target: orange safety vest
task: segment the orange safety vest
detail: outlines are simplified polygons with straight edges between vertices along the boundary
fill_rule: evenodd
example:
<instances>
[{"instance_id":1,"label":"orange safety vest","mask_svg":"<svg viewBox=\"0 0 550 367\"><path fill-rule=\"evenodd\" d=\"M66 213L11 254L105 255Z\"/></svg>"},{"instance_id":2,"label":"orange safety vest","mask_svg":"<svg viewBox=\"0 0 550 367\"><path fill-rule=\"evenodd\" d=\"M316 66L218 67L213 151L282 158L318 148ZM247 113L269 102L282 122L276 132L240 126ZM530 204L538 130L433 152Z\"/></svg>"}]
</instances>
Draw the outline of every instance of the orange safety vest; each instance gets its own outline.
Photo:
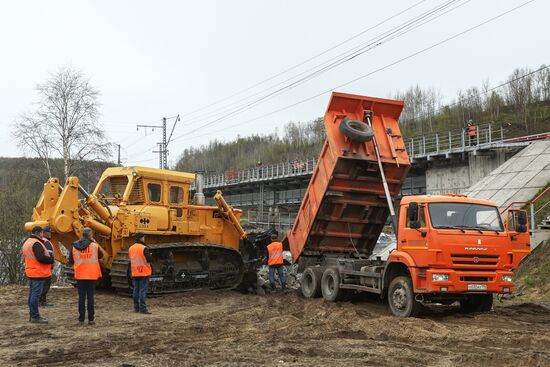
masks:
<instances>
[{"instance_id":1,"label":"orange safety vest","mask_svg":"<svg viewBox=\"0 0 550 367\"><path fill-rule=\"evenodd\" d=\"M469 136L475 136L476 134L476 127L475 125L472 125L468 126L468 132Z\"/></svg>"},{"instance_id":2,"label":"orange safety vest","mask_svg":"<svg viewBox=\"0 0 550 367\"><path fill-rule=\"evenodd\" d=\"M98 246L95 242L91 242L85 250L79 250L73 247L74 271L74 276L76 280L96 280L101 278L101 271L98 258Z\"/></svg>"},{"instance_id":3,"label":"orange safety vest","mask_svg":"<svg viewBox=\"0 0 550 367\"><path fill-rule=\"evenodd\" d=\"M147 261L145 257L144 252L145 246L140 243L136 243L129 248L129 257L131 264L131 277L144 277L151 276L152 272L151 265Z\"/></svg>"},{"instance_id":4,"label":"orange safety vest","mask_svg":"<svg viewBox=\"0 0 550 367\"><path fill-rule=\"evenodd\" d=\"M32 248L35 243L39 243L43 248L46 256L50 256L48 251L44 244L35 238L30 237L23 243L23 253L25 264L25 273L28 278L46 278L51 276L51 264L46 264L40 263L36 258Z\"/></svg>"},{"instance_id":5,"label":"orange safety vest","mask_svg":"<svg viewBox=\"0 0 550 367\"><path fill-rule=\"evenodd\" d=\"M269 266L274 265L281 265L284 263L283 256L283 246L281 242L273 242L267 246L268 254L269 255L268 260L268 264Z\"/></svg>"}]
</instances>

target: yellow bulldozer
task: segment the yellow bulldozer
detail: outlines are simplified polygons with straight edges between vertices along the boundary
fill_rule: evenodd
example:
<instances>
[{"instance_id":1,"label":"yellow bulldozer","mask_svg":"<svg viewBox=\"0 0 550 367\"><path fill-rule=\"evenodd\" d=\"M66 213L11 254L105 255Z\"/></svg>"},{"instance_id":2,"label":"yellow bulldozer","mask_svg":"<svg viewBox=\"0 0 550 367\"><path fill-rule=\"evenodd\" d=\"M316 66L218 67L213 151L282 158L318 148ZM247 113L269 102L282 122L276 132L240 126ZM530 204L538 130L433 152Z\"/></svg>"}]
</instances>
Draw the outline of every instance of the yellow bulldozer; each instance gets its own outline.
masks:
<instances>
[{"instance_id":1,"label":"yellow bulldozer","mask_svg":"<svg viewBox=\"0 0 550 367\"><path fill-rule=\"evenodd\" d=\"M32 215L32 221L25 224L25 230L30 231L34 225L51 227L55 259L65 264L73 242L81 237L83 228L88 227L94 229L94 236L104 256L100 261L103 275L101 284L111 286L119 293L128 294L131 289L129 270L128 248L133 244L135 232L143 232L154 260L150 286L150 294L175 292L198 288L232 288L240 285L247 286L256 281L256 270L262 260L258 245L268 237L268 233L258 235L253 238L244 231L240 224L241 211L229 206L219 190L213 198L217 206L205 205L202 175L142 167L112 167L105 170L93 192L89 193L80 185L77 177L69 177L63 187L58 178L51 178L44 184L44 188ZM68 281L73 281L72 268L64 266ZM195 182L195 195L191 198L191 187Z\"/></svg>"}]
</instances>

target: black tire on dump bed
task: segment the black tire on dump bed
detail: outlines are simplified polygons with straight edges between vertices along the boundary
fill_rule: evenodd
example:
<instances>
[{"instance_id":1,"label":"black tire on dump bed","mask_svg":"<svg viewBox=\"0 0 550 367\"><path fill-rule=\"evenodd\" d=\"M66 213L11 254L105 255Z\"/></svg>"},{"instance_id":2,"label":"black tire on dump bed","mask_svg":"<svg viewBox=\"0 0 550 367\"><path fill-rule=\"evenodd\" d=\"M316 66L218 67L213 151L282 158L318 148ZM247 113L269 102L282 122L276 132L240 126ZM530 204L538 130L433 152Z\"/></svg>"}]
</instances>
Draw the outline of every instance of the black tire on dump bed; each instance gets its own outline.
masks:
<instances>
[{"instance_id":1,"label":"black tire on dump bed","mask_svg":"<svg viewBox=\"0 0 550 367\"><path fill-rule=\"evenodd\" d=\"M400 317L413 317L418 315L422 309L422 305L417 301L416 301L411 279L407 276L398 276L391 281L388 290L388 303L391 310L394 315Z\"/></svg>"},{"instance_id":2,"label":"black tire on dump bed","mask_svg":"<svg viewBox=\"0 0 550 367\"><path fill-rule=\"evenodd\" d=\"M352 119L344 118L340 124L339 128L342 133L353 141L364 142L372 140L374 133L373 129L365 123L361 121Z\"/></svg>"},{"instance_id":3,"label":"black tire on dump bed","mask_svg":"<svg viewBox=\"0 0 550 367\"><path fill-rule=\"evenodd\" d=\"M301 284L301 291L305 298L319 298L321 295L321 281L323 273L323 269L320 267L307 267L302 275Z\"/></svg>"},{"instance_id":4,"label":"black tire on dump bed","mask_svg":"<svg viewBox=\"0 0 550 367\"><path fill-rule=\"evenodd\" d=\"M343 299L348 293L346 289L340 288L340 283L341 279L340 274L337 267L329 267L324 271L321 282L321 288L322 294L324 299L331 302L335 302Z\"/></svg>"},{"instance_id":5,"label":"black tire on dump bed","mask_svg":"<svg viewBox=\"0 0 550 367\"><path fill-rule=\"evenodd\" d=\"M491 311L493 304L493 294L468 294L465 299L460 301L460 313L487 312Z\"/></svg>"}]
</instances>

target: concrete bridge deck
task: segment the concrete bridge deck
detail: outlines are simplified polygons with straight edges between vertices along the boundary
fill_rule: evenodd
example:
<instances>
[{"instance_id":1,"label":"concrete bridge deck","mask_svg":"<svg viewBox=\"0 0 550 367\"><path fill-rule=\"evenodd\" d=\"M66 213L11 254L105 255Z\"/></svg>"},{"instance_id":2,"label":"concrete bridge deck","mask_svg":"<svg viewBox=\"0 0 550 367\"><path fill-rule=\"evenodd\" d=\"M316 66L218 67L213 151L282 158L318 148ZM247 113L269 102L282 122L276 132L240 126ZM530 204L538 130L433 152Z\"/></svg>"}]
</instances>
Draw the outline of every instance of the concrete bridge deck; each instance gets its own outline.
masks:
<instances>
[{"instance_id":1,"label":"concrete bridge deck","mask_svg":"<svg viewBox=\"0 0 550 367\"><path fill-rule=\"evenodd\" d=\"M550 141L550 133L516 137L512 137L501 127L495 129L493 123L477 126L475 139L471 140L464 129L456 129L443 133L436 133L408 138L406 142L412 166L411 170L402 188L402 195L448 192L453 193L463 192L515 155L520 150L535 141L544 140ZM238 171L228 171L223 174L205 175L205 196L212 197L217 190L222 190L226 199L231 205L244 209L249 217L254 216L256 220L248 220L266 225L278 222L280 226L288 227L292 224L295 211L297 211L317 162L315 157L304 161L287 162L253 167Z\"/></svg>"}]
</instances>

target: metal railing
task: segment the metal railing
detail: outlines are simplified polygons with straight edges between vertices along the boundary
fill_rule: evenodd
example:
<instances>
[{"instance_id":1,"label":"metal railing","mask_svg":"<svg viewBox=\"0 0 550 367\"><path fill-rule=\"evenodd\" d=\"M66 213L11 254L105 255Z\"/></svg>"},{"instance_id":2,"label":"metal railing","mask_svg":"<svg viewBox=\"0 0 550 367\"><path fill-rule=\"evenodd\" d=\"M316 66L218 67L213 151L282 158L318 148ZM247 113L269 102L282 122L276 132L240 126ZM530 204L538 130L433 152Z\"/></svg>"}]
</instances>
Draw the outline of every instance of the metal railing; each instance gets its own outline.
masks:
<instances>
[{"instance_id":1,"label":"metal railing","mask_svg":"<svg viewBox=\"0 0 550 367\"><path fill-rule=\"evenodd\" d=\"M512 137L510 132L505 129L501 126L496 127L491 123L476 126L476 134L471 137L466 129L455 129L444 132L439 132L413 137L406 139L406 145L410 159L427 158L431 156L469 152L480 149L488 149L497 147L514 146L523 146L534 140L550 137L550 133L544 133L519 137Z\"/></svg>"},{"instance_id":2,"label":"metal railing","mask_svg":"<svg viewBox=\"0 0 550 367\"><path fill-rule=\"evenodd\" d=\"M547 206L550 201L546 203L536 210L535 211L535 207L536 203L540 201L543 197L550 193L550 186L549 186L533 199L530 201L515 201L510 203L507 207L500 211L501 216L514 206L520 205L523 206L529 205L530 220L531 232L534 233L537 229L537 223L536 216L543 208Z\"/></svg>"},{"instance_id":3,"label":"metal railing","mask_svg":"<svg viewBox=\"0 0 550 367\"><path fill-rule=\"evenodd\" d=\"M313 173L317 160L313 158L305 161L288 162L256 167L238 171L229 175L227 173L211 175L205 177L205 188L215 187L239 184L250 182L257 182L278 179L295 176L309 175Z\"/></svg>"},{"instance_id":4,"label":"metal railing","mask_svg":"<svg viewBox=\"0 0 550 367\"><path fill-rule=\"evenodd\" d=\"M439 132L408 138L404 141L411 161L417 159L428 158L432 156L454 154L469 152L481 149L487 149L509 147L521 147L527 145L534 140L550 138L550 132L518 137L513 135L501 126L496 127L491 123L476 126L476 135L472 140L465 129L455 129L445 132ZM213 174L205 177L205 188L214 188L231 185L272 180L295 176L312 175L317 161L315 157L304 161L286 162L234 171L229 171L223 174Z\"/></svg>"},{"instance_id":5,"label":"metal railing","mask_svg":"<svg viewBox=\"0 0 550 367\"><path fill-rule=\"evenodd\" d=\"M292 189L288 190L277 190L276 192L271 190L263 193L259 192L252 192L233 194L228 194L224 195L225 200L231 205L235 207L243 207L256 206L263 202L263 206L282 205L293 205L300 204L305 193L305 189ZM209 205L211 202L209 199L208 201Z\"/></svg>"},{"instance_id":6,"label":"metal railing","mask_svg":"<svg viewBox=\"0 0 550 367\"><path fill-rule=\"evenodd\" d=\"M243 219L248 220L248 223L259 227L266 228L274 228L278 230L286 230L290 229L293 225L296 217L296 213L283 213L270 211L268 212L262 212L250 210L245 210L243 214Z\"/></svg>"}]
</instances>

